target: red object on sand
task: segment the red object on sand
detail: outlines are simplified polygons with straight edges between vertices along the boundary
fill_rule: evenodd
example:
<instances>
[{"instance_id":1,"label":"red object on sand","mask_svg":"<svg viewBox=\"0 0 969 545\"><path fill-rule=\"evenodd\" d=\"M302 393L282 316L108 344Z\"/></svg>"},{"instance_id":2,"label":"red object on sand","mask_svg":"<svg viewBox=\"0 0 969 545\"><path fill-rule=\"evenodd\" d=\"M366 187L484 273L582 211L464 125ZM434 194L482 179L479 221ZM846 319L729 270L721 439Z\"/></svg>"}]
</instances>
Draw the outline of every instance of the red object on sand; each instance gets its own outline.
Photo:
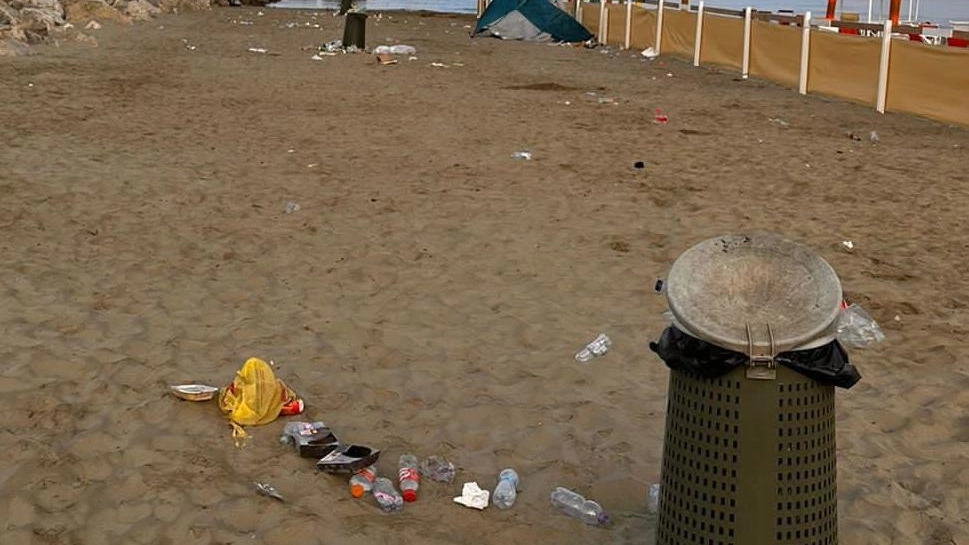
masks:
<instances>
[{"instance_id":1,"label":"red object on sand","mask_svg":"<svg viewBox=\"0 0 969 545\"><path fill-rule=\"evenodd\" d=\"M660 124L665 124L669 121L668 117L660 108L656 108L654 122Z\"/></svg>"},{"instance_id":2,"label":"red object on sand","mask_svg":"<svg viewBox=\"0 0 969 545\"><path fill-rule=\"evenodd\" d=\"M280 411L279 416L288 416L297 415L302 413L305 407L303 400L297 398L283 405Z\"/></svg>"}]
</instances>

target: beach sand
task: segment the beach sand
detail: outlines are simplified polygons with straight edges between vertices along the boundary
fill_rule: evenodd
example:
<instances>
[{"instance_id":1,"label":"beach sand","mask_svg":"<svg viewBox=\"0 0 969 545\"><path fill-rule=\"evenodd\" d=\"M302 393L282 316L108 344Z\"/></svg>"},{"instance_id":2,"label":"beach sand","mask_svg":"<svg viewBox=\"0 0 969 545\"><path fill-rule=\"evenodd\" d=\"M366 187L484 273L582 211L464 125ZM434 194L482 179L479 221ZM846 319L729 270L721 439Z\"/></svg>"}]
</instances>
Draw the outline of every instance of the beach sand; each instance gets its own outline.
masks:
<instances>
[{"instance_id":1,"label":"beach sand","mask_svg":"<svg viewBox=\"0 0 969 545\"><path fill-rule=\"evenodd\" d=\"M666 58L649 63L624 53L468 38L470 18L397 14L369 20L368 42L414 44L419 59L383 67L365 54L310 59L316 45L342 36L342 19L306 12L225 8L97 31L98 46L71 43L28 57L0 59L0 295L0 411L0 544L505 544L652 543L655 518L645 509L646 488L659 477L668 371L646 345L663 330L665 301L651 289L680 253L707 236L755 230L774 230L815 247L839 271L849 301L860 303L884 326L888 340L870 351L851 351L864 378L853 390L837 392L839 517L842 545L969 544L969 285L969 242L964 217L969 205L969 131L816 96ZM459 468L454 484L423 483L419 501L392 516L348 495L345 478L325 475L276 443L285 419L251 429L250 445L238 450L215 404L180 401L166 394L167 385L194 382L224 385L250 355L276 361L278 374L307 400L306 418L326 421L341 439L384 449L379 471L393 473L399 453L447 455ZM506 465L522 474L518 503L510 511L474 511L451 503L466 480L490 489ZM614 517L610 528L590 528L551 509L548 492L561 484L599 500ZM581 366L572 355L601 331L615 343L606 355ZM253 480L272 482L287 499L284 504L255 494ZM652 123L657 106L671 118L666 126ZM510 158L519 149L535 154L530 162ZM298 202L300 211L284 214L285 201Z\"/></svg>"}]
</instances>

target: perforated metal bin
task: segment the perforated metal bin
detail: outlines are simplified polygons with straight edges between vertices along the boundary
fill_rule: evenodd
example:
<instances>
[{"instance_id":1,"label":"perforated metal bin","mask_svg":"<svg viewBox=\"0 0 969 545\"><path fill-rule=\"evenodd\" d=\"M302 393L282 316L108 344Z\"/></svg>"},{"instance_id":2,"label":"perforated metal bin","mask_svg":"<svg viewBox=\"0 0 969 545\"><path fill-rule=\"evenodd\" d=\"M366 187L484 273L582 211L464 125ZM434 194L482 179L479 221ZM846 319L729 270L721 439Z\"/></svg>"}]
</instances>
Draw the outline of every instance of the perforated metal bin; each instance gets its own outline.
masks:
<instances>
[{"instance_id":1,"label":"perforated metal bin","mask_svg":"<svg viewBox=\"0 0 969 545\"><path fill-rule=\"evenodd\" d=\"M754 380L745 378L745 368L738 368L723 377L711 379L680 371L671 372L662 468L660 504L656 544L661 545L685 544L714 545L837 545L837 520L834 389L779 365L775 380Z\"/></svg>"},{"instance_id":2,"label":"perforated metal bin","mask_svg":"<svg viewBox=\"0 0 969 545\"><path fill-rule=\"evenodd\" d=\"M674 264L667 281L667 295L676 326L693 337L751 356L749 362L713 379L682 370L670 370L667 417L663 451L657 545L837 545L837 508L834 389L773 361L778 353L816 342L828 342L842 294L840 283L827 263L804 247L773 235L744 235L707 240L684 253Z\"/></svg>"}]
</instances>

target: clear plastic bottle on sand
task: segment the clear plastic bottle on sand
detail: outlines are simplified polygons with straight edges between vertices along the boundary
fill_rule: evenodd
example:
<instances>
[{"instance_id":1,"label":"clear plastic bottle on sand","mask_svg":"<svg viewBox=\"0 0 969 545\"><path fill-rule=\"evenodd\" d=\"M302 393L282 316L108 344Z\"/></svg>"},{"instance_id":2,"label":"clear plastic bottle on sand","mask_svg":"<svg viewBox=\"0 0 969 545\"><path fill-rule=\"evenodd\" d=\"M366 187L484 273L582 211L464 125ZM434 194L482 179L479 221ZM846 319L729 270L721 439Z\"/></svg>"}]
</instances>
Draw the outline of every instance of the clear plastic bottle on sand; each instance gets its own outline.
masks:
<instances>
[{"instance_id":1,"label":"clear plastic bottle on sand","mask_svg":"<svg viewBox=\"0 0 969 545\"><path fill-rule=\"evenodd\" d=\"M400 511L403 506L403 499L394 487L392 482L388 479L383 477L379 477L375 479L372 490L376 502L384 512L393 512Z\"/></svg>"},{"instance_id":2,"label":"clear plastic bottle on sand","mask_svg":"<svg viewBox=\"0 0 969 545\"><path fill-rule=\"evenodd\" d=\"M650 485L647 498L647 503L648 511L653 514L657 513L659 509L661 486L658 482Z\"/></svg>"},{"instance_id":3,"label":"clear plastic bottle on sand","mask_svg":"<svg viewBox=\"0 0 969 545\"><path fill-rule=\"evenodd\" d=\"M558 487L551 494L551 503L561 511L571 517L579 519L587 524L600 526L605 525L609 522L609 517L600 505L594 501L586 499L581 495L563 487Z\"/></svg>"},{"instance_id":4,"label":"clear plastic bottle on sand","mask_svg":"<svg viewBox=\"0 0 969 545\"><path fill-rule=\"evenodd\" d=\"M420 475L418 469L418 460L416 456L409 454L402 454L399 459L399 463L398 480L404 501L409 502L417 501L417 491L419 487Z\"/></svg>"},{"instance_id":5,"label":"clear plastic bottle on sand","mask_svg":"<svg viewBox=\"0 0 969 545\"><path fill-rule=\"evenodd\" d=\"M358 498L363 496L371 491L377 474L375 466L371 465L358 471L352 475L349 481L350 492L352 497Z\"/></svg>"},{"instance_id":6,"label":"clear plastic bottle on sand","mask_svg":"<svg viewBox=\"0 0 969 545\"><path fill-rule=\"evenodd\" d=\"M516 471L510 468L506 468L499 473L497 485L492 496L492 504L500 509L509 509L515 503L517 495L517 486L520 479Z\"/></svg>"}]
</instances>

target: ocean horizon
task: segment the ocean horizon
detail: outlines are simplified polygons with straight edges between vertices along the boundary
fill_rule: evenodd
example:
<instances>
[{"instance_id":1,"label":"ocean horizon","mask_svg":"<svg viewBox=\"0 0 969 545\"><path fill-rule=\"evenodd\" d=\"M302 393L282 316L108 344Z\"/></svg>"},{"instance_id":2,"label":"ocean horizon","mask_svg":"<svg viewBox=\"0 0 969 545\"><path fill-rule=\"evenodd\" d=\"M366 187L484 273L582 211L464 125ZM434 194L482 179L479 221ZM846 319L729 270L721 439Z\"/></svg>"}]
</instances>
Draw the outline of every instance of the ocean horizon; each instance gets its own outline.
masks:
<instances>
[{"instance_id":1,"label":"ocean horizon","mask_svg":"<svg viewBox=\"0 0 969 545\"><path fill-rule=\"evenodd\" d=\"M969 0L902 0L901 20L912 20L946 25L951 21L969 21ZM449 13L475 14L476 0L357 0L358 7L371 11L398 10L422 10ZM738 9L750 6L760 10L771 11L789 10L799 14L809 11L814 15L824 14L826 7L826 0L708 0L706 6ZM339 0L283 0L271 6L282 8L333 10L339 8ZM867 20L869 0L840 0L838 6L839 15L843 12L858 13L862 21ZM888 14L888 0L872 0L872 20L883 20ZM691 5L698 5L699 0L691 0Z\"/></svg>"}]
</instances>

